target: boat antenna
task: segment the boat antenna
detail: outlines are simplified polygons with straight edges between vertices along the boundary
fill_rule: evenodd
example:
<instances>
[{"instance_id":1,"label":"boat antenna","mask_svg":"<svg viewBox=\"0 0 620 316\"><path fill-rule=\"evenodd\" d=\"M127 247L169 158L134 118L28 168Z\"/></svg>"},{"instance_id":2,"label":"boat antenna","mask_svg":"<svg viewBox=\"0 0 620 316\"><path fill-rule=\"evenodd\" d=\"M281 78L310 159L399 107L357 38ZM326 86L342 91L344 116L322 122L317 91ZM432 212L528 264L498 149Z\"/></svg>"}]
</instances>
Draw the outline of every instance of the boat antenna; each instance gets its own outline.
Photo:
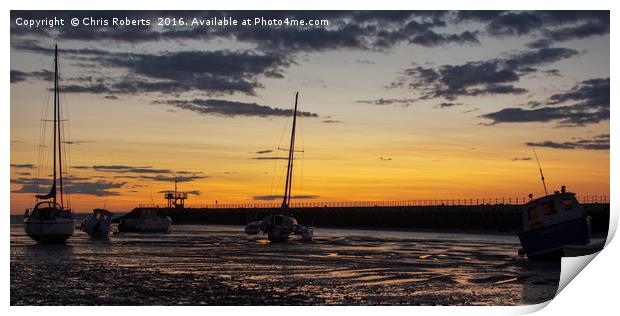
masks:
<instances>
[{"instance_id":1,"label":"boat antenna","mask_svg":"<svg viewBox=\"0 0 620 316\"><path fill-rule=\"evenodd\" d=\"M295 137L296 121L297 114L298 96L299 92L295 92L295 101L293 115L293 120L289 151L287 170L285 185L285 190L282 205L282 209L288 210L289 208L291 196L292 182L293 163L294 155Z\"/></svg>"},{"instance_id":2,"label":"boat antenna","mask_svg":"<svg viewBox=\"0 0 620 316\"><path fill-rule=\"evenodd\" d=\"M539 159L536 152L535 147L532 147L534 152L535 156L539 169L541 177L541 180L544 188L545 194L546 195L548 195L548 193L546 185L545 180L542 169L540 164Z\"/></svg>"}]
</instances>

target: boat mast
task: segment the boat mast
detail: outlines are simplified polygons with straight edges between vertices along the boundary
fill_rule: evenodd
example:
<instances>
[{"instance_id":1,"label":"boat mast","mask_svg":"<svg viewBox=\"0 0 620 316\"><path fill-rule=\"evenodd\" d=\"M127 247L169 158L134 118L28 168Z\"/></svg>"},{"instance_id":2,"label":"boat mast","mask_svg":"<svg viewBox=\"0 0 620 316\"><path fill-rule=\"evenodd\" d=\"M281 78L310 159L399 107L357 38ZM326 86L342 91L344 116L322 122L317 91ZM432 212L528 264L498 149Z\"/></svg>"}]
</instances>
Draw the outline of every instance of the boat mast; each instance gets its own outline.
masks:
<instances>
[{"instance_id":1,"label":"boat mast","mask_svg":"<svg viewBox=\"0 0 620 316\"><path fill-rule=\"evenodd\" d=\"M55 68L54 73L54 87L53 124L53 178L52 193L51 191L52 196L52 200L55 205L56 203L56 193L57 161L56 162L57 156L57 96L57 79L58 65L57 67L58 52L57 45L55 45L55 49L54 64Z\"/></svg>"},{"instance_id":2,"label":"boat mast","mask_svg":"<svg viewBox=\"0 0 620 316\"><path fill-rule=\"evenodd\" d=\"M63 187L62 149L62 141L61 134L62 136L61 127L62 129L61 120L60 88L58 82L58 49L56 44L55 47L55 99L57 115L58 116L56 122L57 126L58 148L59 178L60 192L60 203L64 208Z\"/></svg>"},{"instance_id":3,"label":"boat mast","mask_svg":"<svg viewBox=\"0 0 620 316\"><path fill-rule=\"evenodd\" d=\"M62 182L62 172L61 149L61 142L60 129L61 125L60 122L59 99L58 76L58 50L57 45L55 45L54 58L54 84L53 119L53 173L52 186L50 192L45 195L36 195L36 199L51 199L55 205L57 201L56 187L57 173L57 157L60 171L60 181L61 203L63 205Z\"/></svg>"},{"instance_id":4,"label":"boat mast","mask_svg":"<svg viewBox=\"0 0 620 316\"><path fill-rule=\"evenodd\" d=\"M532 146L535 156L539 169L541 177L541 180L544 188L545 194L546 195L548 195L547 186L546 188L545 180L541 166L534 146L533 148Z\"/></svg>"},{"instance_id":5,"label":"boat mast","mask_svg":"<svg viewBox=\"0 0 620 316\"><path fill-rule=\"evenodd\" d=\"M295 136L296 124L297 108L298 100L298 92L296 92L295 97L295 102L293 116L293 120L291 136L289 151L287 171L286 179L285 184L285 190L283 198L282 207L284 209L288 209L290 201L291 196L292 182L293 162L294 156Z\"/></svg>"}]
</instances>

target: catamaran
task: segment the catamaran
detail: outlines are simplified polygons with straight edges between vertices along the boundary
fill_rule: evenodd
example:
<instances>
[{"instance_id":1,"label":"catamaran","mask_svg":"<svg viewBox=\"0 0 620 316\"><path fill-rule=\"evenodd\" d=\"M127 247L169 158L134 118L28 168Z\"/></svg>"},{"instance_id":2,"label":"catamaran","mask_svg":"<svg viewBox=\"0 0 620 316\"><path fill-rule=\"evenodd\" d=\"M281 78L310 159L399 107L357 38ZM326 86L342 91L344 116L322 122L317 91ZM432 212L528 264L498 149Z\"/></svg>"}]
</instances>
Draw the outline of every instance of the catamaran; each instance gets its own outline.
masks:
<instances>
[{"instance_id":1,"label":"catamaran","mask_svg":"<svg viewBox=\"0 0 620 316\"><path fill-rule=\"evenodd\" d=\"M286 242L291 234L300 235L303 240L312 240L314 229L308 226L299 225L296 219L292 216L292 212L290 207L292 184L293 162L295 150L295 135L297 114L298 96L298 91L295 96L295 102L293 114L293 119L292 130L289 149L285 187L282 204L280 211L267 216L261 221L257 221L251 222L246 225L245 232L250 235L255 235L261 232L268 235L268 239L272 242Z\"/></svg>"},{"instance_id":2,"label":"catamaran","mask_svg":"<svg viewBox=\"0 0 620 316\"><path fill-rule=\"evenodd\" d=\"M54 59L55 68L54 73L53 125L53 163L52 186L48 194L42 195L36 195L37 202L30 213L27 209L24 220L24 228L27 235L38 243L65 243L67 239L73 235L75 227L75 222L71 210L65 207L65 195L63 191L62 136L62 127L61 120L58 72L58 48L56 44Z\"/></svg>"}]
</instances>

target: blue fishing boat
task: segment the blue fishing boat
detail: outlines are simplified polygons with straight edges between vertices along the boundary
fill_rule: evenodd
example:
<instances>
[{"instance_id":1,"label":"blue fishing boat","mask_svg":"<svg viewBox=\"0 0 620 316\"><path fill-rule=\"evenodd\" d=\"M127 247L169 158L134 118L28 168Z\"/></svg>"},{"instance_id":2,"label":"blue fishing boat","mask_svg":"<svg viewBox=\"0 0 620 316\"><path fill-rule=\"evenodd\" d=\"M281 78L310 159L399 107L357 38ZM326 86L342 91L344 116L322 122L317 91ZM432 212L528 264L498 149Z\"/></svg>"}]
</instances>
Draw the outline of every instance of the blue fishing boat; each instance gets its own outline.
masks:
<instances>
[{"instance_id":1,"label":"blue fishing boat","mask_svg":"<svg viewBox=\"0 0 620 316\"><path fill-rule=\"evenodd\" d=\"M533 200L526 204L523 209L523 230L518 234L522 247L523 253L530 259L549 259L558 258L564 255L563 249L568 246L583 245L590 243L591 233L589 219L584 210L577 200L574 193L567 192L563 186L562 191Z\"/></svg>"}]
</instances>

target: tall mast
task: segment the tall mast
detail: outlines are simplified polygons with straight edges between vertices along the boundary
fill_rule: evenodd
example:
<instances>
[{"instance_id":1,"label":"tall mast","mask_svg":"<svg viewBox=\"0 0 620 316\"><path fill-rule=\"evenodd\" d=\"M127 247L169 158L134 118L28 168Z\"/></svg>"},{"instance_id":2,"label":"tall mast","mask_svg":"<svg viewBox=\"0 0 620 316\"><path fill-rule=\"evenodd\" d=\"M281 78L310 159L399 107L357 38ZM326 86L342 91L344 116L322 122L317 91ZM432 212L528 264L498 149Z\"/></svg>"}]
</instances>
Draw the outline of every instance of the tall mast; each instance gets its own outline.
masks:
<instances>
[{"instance_id":1,"label":"tall mast","mask_svg":"<svg viewBox=\"0 0 620 316\"><path fill-rule=\"evenodd\" d=\"M541 177L541 180L544 188L545 194L546 195L548 195L547 186L546 188L545 180L541 166L536 152L535 149L535 147L532 147L534 152L535 156L539 169Z\"/></svg>"},{"instance_id":2,"label":"tall mast","mask_svg":"<svg viewBox=\"0 0 620 316\"><path fill-rule=\"evenodd\" d=\"M55 66L54 79L54 101L53 126L54 124L53 131L53 138L54 136L53 143L53 184L52 186L53 194L52 198L54 203L56 203L56 191L57 163L56 158L57 160L57 84L58 82L57 77L58 67L57 63L58 55L58 49L56 44L55 46L55 53L54 62Z\"/></svg>"},{"instance_id":3,"label":"tall mast","mask_svg":"<svg viewBox=\"0 0 620 316\"><path fill-rule=\"evenodd\" d=\"M59 106L58 73L58 50L57 45L55 45L54 66L54 88L53 111L53 173L52 186L50 192L45 195L36 195L36 199L51 199L55 205L57 201L56 187L57 169L57 159L58 157L60 169L61 203L62 205L62 171L61 152L60 121L59 117L60 115Z\"/></svg>"},{"instance_id":4,"label":"tall mast","mask_svg":"<svg viewBox=\"0 0 620 316\"><path fill-rule=\"evenodd\" d=\"M297 107L298 101L298 92L296 92L295 97L295 102L293 116L293 120L291 136L290 144L289 149L288 163L286 179L285 184L285 190L283 198L282 207L284 209L288 209L290 201L292 185L293 160L294 158L295 135L296 125Z\"/></svg>"},{"instance_id":5,"label":"tall mast","mask_svg":"<svg viewBox=\"0 0 620 316\"><path fill-rule=\"evenodd\" d=\"M55 99L57 111L57 121L58 147L59 178L60 192L60 203L64 208L63 187L63 179L62 156L62 134L61 115L60 92L60 88L58 82L58 49L56 44L55 47Z\"/></svg>"}]
</instances>

